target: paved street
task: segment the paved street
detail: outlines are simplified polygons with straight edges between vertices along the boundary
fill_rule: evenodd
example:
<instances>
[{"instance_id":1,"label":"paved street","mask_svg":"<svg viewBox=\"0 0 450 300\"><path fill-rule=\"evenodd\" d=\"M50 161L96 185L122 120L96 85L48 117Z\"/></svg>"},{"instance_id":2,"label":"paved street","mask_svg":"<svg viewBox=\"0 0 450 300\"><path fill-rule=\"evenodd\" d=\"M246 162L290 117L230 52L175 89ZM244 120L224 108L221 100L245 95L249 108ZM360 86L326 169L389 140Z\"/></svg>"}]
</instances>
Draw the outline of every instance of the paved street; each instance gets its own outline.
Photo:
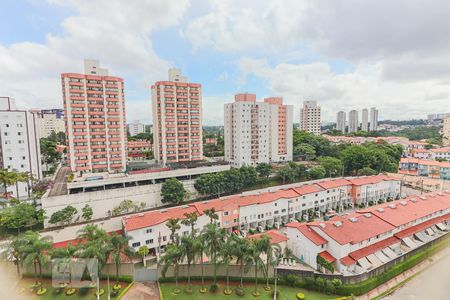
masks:
<instances>
[{"instance_id":1,"label":"paved street","mask_svg":"<svg viewBox=\"0 0 450 300\"><path fill-rule=\"evenodd\" d=\"M146 284L136 282L126 294L122 299L125 300L159 300L160 298L159 290L156 282L150 282L144 283Z\"/></svg>"},{"instance_id":2,"label":"paved street","mask_svg":"<svg viewBox=\"0 0 450 300\"><path fill-rule=\"evenodd\" d=\"M54 184L49 194L49 197L62 195L66 195L67 193L67 176L70 172L70 168L66 166L64 166L59 169L57 174L56 175Z\"/></svg>"}]
</instances>

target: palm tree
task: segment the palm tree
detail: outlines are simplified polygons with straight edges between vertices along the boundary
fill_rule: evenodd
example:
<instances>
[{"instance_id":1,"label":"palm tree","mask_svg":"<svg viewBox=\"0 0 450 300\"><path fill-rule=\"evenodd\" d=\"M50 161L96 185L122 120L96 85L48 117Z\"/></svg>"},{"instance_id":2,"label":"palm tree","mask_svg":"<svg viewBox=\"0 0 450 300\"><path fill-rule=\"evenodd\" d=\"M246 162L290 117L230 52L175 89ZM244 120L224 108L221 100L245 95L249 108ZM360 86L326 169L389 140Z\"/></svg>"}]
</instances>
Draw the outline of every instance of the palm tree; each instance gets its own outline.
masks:
<instances>
[{"instance_id":1,"label":"palm tree","mask_svg":"<svg viewBox=\"0 0 450 300\"><path fill-rule=\"evenodd\" d=\"M179 223L179 219L175 219L171 218L166 222L166 226L168 227L171 232L170 238L172 243L175 243L176 233L176 231L180 229L181 227Z\"/></svg>"},{"instance_id":2,"label":"palm tree","mask_svg":"<svg viewBox=\"0 0 450 300\"><path fill-rule=\"evenodd\" d=\"M71 271L66 269L70 269L70 262L77 250L77 247L74 246L70 244L69 244L65 247L52 249L50 253L52 259L56 259L54 258L60 259L58 266L54 266L54 268L58 268L60 270L61 266L64 269L68 271L64 272L63 271L63 275L68 272L68 282L71 282ZM63 278L63 284L65 281L63 276Z\"/></svg>"},{"instance_id":3,"label":"palm tree","mask_svg":"<svg viewBox=\"0 0 450 300\"><path fill-rule=\"evenodd\" d=\"M28 180L29 176L27 172L19 172L15 170L14 170L12 174L14 175L12 176L15 182L16 190L16 199L19 199L19 182L28 182Z\"/></svg>"},{"instance_id":4,"label":"palm tree","mask_svg":"<svg viewBox=\"0 0 450 300\"><path fill-rule=\"evenodd\" d=\"M176 243L172 243L167 245L166 249L165 254L162 259L163 265L162 269L161 270L162 276L165 277L165 275L169 267L169 266L173 265L174 269L174 274L176 285L176 286L173 292L175 293L179 293L180 291L179 287L178 274L178 270L179 262L181 258L182 254L181 247Z\"/></svg>"},{"instance_id":5,"label":"palm tree","mask_svg":"<svg viewBox=\"0 0 450 300\"><path fill-rule=\"evenodd\" d=\"M262 250L266 255L266 285L265 289L270 291L269 278L269 269L271 264L272 264L274 248L279 248L279 245L275 244L271 245L270 238L266 235L262 235L260 238L260 245Z\"/></svg>"},{"instance_id":6,"label":"palm tree","mask_svg":"<svg viewBox=\"0 0 450 300\"><path fill-rule=\"evenodd\" d=\"M76 255L82 258L93 258L97 259L98 263L98 269L99 275L104 264L105 265L108 255L112 249L111 248L111 240L105 230L100 228L97 225L89 224L78 231L78 239L82 240L83 242L79 244L79 246Z\"/></svg>"},{"instance_id":7,"label":"palm tree","mask_svg":"<svg viewBox=\"0 0 450 300\"><path fill-rule=\"evenodd\" d=\"M204 233L206 243L208 247L207 249L209 253L208 254L212 261L214 266L213 281L213 285L217 285L217 257L218 251L224 240L224 236L226 235L226 229L218 227L215 223L211 223L206 225Z\"/></svg>"},{"instance_id":8,"label":"palm tree","mask_svg":"<svg viewBox=\"0 0 450 300\"><path fill-rule=\"evenodd\" d=\"M142 257L144 267L146 267L146 261L145 257L149 254L149 249L147 245L144 245L140 246L138 250L138 254Z\"/></svg>"},{"instance_id":9,"label":"palm tree","mask_svg":"<svg viewBox=\"0 0 450 300\"><path fill-rule=\"evenodd\" d=\"M205 237L204 233L202 233L194 239L193 250L193 252L197 255L200 260L201 270L201 280L202 286L200 290L202 292L206 292L206 290L204 284L204 264L203 259L205 251L206 253L207 246L205 242Z\"/></svg>"},{"instance_id":10,"label":"palm tree","mask_svg":"<svg viewBox=\"0 0 450 300\"><path fill-rule=\"evenodd\" d=\"M5 192L7 203L9 199L9 195L7 189L8 187L13 185L15 182L15 177L14 172L11 172L7 169L4 169L0 170L0 183L3 185Z\"/></svg>"},{"instance_id":11,"label":"palm tree","mask_svg":"<svg viewBox=\"0 0 450 300\"><path fill-rule=\"evenodd\" d=\"M224 292L226 294L231 294L231 291L229 285L229 265L233 259L234 253L235 248L234 250L235 245L234 241L235 240L230 237L228 238L227 238L225 242L221 244L219 254L221 258L221 263L225 265L226 269L226 288Z\"/></svg>"},{"instance_id":12,"label":"palm tree","mask_svg":"<svg viewBox=\"0 0 450 300\"><path fill-rule=\"evenodd\" d=\"M187 265L188 288L188 291L192 291L192 289L190 271L191 264L194 262L196 254L194 250L194 244L195 236L190 236L184 235L186 236L182 236L180 246L181 256L180 260L182 260L186 259Z\"/></svg>"},{"instance_id":13,"label":"palm tree","mask_svg":"<svg viewBox=\"0 0 450 300\"><path fill-rule=\"evenodd\" d=\"M119 279L119 269L120 265L122 262L122 256L130 257L133 255L134 251L129 245L129 240L132 239L128 236L126 236L120 235L115 232L114 232L111 237L111 250L109 255L111 256L113 262L114 262L116 269L116 285L118 285Z\"/></svg>"},{"instance_id":14,"label":"palm tree","mask_svg":"<svg viewBox=\"0 0 450 300\"><path fill-rule=\"evenodd\" d=\"M213 223L214 220L218 220L219 217L218 216L214 208L210 208L212 209L208 209L203 212L210 218L210 223Z\"/></svg>"},{"instance_id":15,"label":"palm tree","mask_svg":"<svg viewBox=\"0 0 450 300\"><path fill-rule=\"evenodd\" d=\"M281 248L278 244L275 244L273 248L273 259L271 263L274 269L274 300L276 300L277 294L277 268L283 258L283 254Z\"/></svg>"},{"instance_id":16,"label":"palm tree","mask_svg":"<svg viewBox=\"0 0 450 300\"><path fill-rule=\"evenodd\" d=\"M34 265L34 276L37 285L38 283L37 277L38 273L41 281L42 281L42 266L47 264L49 260L48 253L52 247L51 238L49 237L41 237L38 232L28 231L23 236L24 240L24 244L22 248L23 254L23 263L29 266Z\"/></svg>"},{"instance_id":17,"label":"palm tree","mask_svg":"<svg viewBox=\"0 0 450 300\"><path fill-rule=\"evenodd\" d=\"M250 249L249 247L250 257L252 262L254 266L255 274L255 288L253 293L252 293L255 297L259 296L259 293L257 288L258 280L258 271L264 263L261 258L260 256L263 251L263 244L260 239L255 239L250 241ZM265 271L264 267L262 271Z\"/></svg>"},{"instance_id":18,"label":"palm tree","mask_svg":"<svg viewBox=\"0 0 450 300\"><path fill-rule=\"evenodd\" d=\"M195 230L194 228L198 219L198 216L196 212L191 212L193 213L188 213L184 214L186 218L187 219L182 220L181 223L182 224L186 226L190 226L191 228L191 236L194 236L195 234Z\"/></svg>"},{"instance_id":19,"label":"palm tree","mask_svg":"<svg viewBox=\"0 0 450 300\"><path fill-rule=\"evenodd\" d=\"M20 279L21 277L20 266L22 264L23 256L23 248L26 244L26 240L24 239L23 235L19 235L12 238L9 243L5 245L5 251L1 254L7 258L7 259L12 258L16 266L18 278Z\"/></svg>"},{"instance_id":20,"label":"palm tree","mask_svg":"<svg viewBox=\"0 0 450 300\"><path fill-rule=\"evenodd\" d=\"M244 267L248 266L251 261L250 259L249 244L249 240L244 238L240 238L236 236L232 236L232 239L234 239L234 255L236 258L239 265L240 273L240 287L243 288Z\"/></svg>"}]
</instances>

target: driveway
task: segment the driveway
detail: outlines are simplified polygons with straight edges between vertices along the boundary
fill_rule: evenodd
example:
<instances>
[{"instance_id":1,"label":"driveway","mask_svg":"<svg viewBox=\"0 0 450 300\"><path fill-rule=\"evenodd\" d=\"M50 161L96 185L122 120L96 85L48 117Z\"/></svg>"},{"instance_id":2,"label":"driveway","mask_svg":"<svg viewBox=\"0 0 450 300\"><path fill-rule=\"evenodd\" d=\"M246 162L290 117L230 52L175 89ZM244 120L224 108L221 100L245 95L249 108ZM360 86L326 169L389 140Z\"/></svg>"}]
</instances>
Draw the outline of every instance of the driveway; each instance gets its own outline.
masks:
<instances>
[{"instance_id":1,"label":"driveway","mask_svg":"<svg viewBox=\"0 0 450 300\"><path fill-rule=\"evenodd\" d=\"M160 300L160 296L158 286L156 282L152 282L140 283L136 282L130 289L122 299L125 300Z\"/></svg>"}]
</instances>

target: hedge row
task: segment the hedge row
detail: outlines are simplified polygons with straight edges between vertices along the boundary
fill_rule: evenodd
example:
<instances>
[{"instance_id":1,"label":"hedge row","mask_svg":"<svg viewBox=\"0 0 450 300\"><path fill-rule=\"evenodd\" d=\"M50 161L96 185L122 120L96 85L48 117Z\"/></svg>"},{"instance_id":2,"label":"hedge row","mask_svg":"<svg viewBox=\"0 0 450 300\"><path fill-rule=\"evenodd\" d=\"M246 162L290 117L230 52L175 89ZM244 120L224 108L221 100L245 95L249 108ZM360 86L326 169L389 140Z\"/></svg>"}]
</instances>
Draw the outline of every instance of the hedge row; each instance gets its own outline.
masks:
<instances>
[{"instance_id":1,"label":"hedge row","mask_svg":"<svg viewBox=\"0 0 450 300\"><path fill-rule=\"evenodd\" d=\"M129 275L119 275L118 277L118 281L130 283L133 282L133 276ZM28 273L23 273L22 276L24 278L34 278L34 273L32 273L26 272ZM42 276L43 279L52 279L52 275L50 274L43 273ZM109 279L113 281L116 280L116 276L115 275L111 275L110 274ZM103 274L99 277L103 280L105 280L107 279L107 275L103 275Z\"/></svg>"},{"instance_id":2,"label":"hedge row","mask_svg":"<svg viewBox=\"0 0 450 300\"><path fill-rule=\"evenodd\" d=\"M345 284L340 287L336 292L340 295L360 295L364 294L402 273L418 264L423 261L428 257L433 254L445 247L450 241L450 238L445 238L445 239L407 258L403 261L393 266L380 275L373 277L358 283L352 284Z\"/></svg>"},{"instance_id":3,"label":"hedge row","mask_svg":"<svg viewBox=\"0 0 450 300\"><path fill-rule=\"evenodd\" d=\"M159 283L173 283L175 282L175 278L173 277L160 277L158 280ZM250 282L254 283L255 279L256 278L250 277L244 277L242 282ZM241 278L236 276L230 276L229 279L231 281L239 281L240 283ZM194 281L201 281L202 277L200 276L191 276L191 280ZM177 279L181 282L186 281L187 283L188 278L185 276L181 276ZM204 276L204 281L209 281L213 280L213 276ZM260 277L258 277L258 282L260 283L264 283L266 282L266 278ZM228 278L225 276L217 276L217 280L225 280ZM269 283L273 284L274 283L274 279L273 278L269 278Z\"/></svg>"}]
</instances>

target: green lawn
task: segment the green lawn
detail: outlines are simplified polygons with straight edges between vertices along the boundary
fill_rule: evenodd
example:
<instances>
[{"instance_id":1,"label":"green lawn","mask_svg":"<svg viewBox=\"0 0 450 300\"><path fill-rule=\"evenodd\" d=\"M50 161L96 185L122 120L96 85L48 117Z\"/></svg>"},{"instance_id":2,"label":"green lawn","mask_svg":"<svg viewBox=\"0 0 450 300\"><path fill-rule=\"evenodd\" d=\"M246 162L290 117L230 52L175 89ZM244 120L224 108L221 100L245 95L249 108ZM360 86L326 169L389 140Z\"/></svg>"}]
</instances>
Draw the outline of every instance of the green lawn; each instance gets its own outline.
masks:
<instances>
[{"instance_id":1,"label":"green lawn","mask_svg":"<svg viewBox=\"0 0 450 300\"><path fill-rule=\"evenodd\" d=\"M32 279L24 279L19 285L20 287L24 287L25 291L20 295L30 296L31 299L42 300L67 300L74 299L72 300L81 299L96 299L95 293L97 289L90 289L87 295L81 296L78 292L78 288L76 293L70 296L69 296L64 293L56 294L55 289L51 285L51 280L43 280L43 286L48 289L47 293L41 296L36 295L36 294L31 292L29 288L34 282ZM106 300L107 298L107 281L100 281L100 287L104 289L105 293L99 299ZM121 286L121 291L130 284L125 282L120 282ZM110 281L110 290L112 290L112 287L115 283L115 281ZM112 300L116 298L111 297ZM19 290L19 288L16 289Z\"/></svg>"},{"instance_id":2,"label":"green lawn","mask_svg":"<svg viewBox=\"0 0 450 300\"><path fill-rule=\"evenodd\" d=\"M176 295L172 293L175 286L173 283L164 283L160 284L163 297L163 300L192 300L190 299L206 300L272 300L272 293L264 290L264 285L259 286L258 291L262 294L258 297L254 297L251 293L254 289L254 286L249 283L245 283L246 292L245 296L237 296L234 292L237 283L231 283L235 286L232 286L233 292L231 295L225 295L223 291L225 287L224 283L219 284L220 288L216 293L212 294L208 292L204 294L202 294L198 291L200 287L196 285L194 288L195 292L191 295L186 294L184 291L186 285L183 281L180 285L181 292ZM305 296L305 300L320 300L337 298L340 296L332 295L327 295L312 291L308 291L303 289L294 288L283 286L278 286L277 288L280 292L280 296L276 299L283 300L296 300L296 294L301 291Z\"/></svg>"}]
</instances>

